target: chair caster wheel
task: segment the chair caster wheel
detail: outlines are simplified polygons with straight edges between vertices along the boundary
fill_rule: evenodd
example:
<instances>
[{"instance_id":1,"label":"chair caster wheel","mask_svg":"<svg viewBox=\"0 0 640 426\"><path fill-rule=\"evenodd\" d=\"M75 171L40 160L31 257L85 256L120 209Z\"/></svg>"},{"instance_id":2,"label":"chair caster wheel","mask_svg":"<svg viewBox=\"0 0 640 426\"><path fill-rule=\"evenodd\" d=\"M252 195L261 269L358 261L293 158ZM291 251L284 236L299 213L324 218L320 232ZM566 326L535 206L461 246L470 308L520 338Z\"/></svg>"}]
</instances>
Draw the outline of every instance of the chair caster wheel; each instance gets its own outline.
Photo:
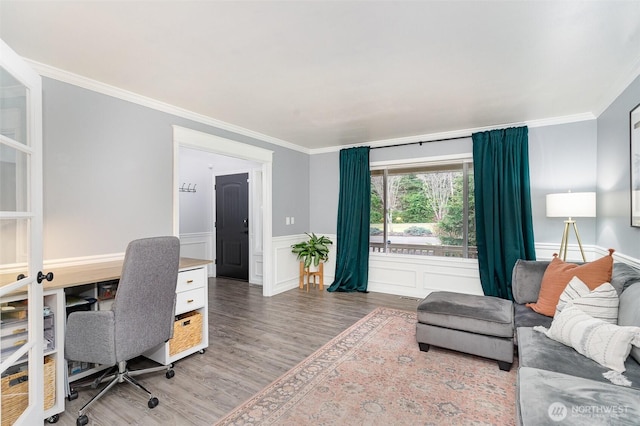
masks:
<instances>
[{"instance_id":1,"label":"chair caster wheel","mask_svg":"<svg viewBox=\"0 0 640 426\"><path fill-rule=\"evenodd\" d=\"M206 349L201 349L199 352L200 354L204 354L206 351Z\"/></svg>"},{"instance_id":2,"label":"chair caster wheel","mask_svg":"<svg viewBox=\"0 0 640 426\"><path fill-rule=\"evenodd\" d=\"M87 416L86 415L82 415L77 418L76 423L77 426L83 426L87 425L89 421Z\"/></svg>"},{"instance_id":3,"label":"chair caster wheel","mask_svg":"<svg viewBox=\"0 0 640 426\"><path fill-rule=\"evenodd\" d=\"M175 375L175 371L171 369L167 371L165 375L167 379L170 379L174 377Z\"/></svg>"},{"instance_id":4,"label":"chair caster wheel","mask_svg":"<svg viewBox=\"0 0 640 426\"><path fill-rule=\"evenodd\" d=\"M56 423L59 419L59 414L55 414L46 419L47 422L51 424Z\"/></svg>"},{"instance_id":5,"label":"chair caster wheel","mask_svg":"<svg viewBox=\"0 0 640 426\"><path fill-rule=\"evenodd\" d=\"M148 402L148 407L151 409L155 408L159 403L159 401L156 397L152 397Z\"/></svg>"},{"instance_id":6,"label":"chair caster wheel","mask_svg":"<svg viewBox=\"0 0 640 426\"><path fill-rule=\"evenodd\" d=\"M74 400L78 398L78 391L72 389L67 397L68 401L70 401Z\"/></svg>"}]
</instances>

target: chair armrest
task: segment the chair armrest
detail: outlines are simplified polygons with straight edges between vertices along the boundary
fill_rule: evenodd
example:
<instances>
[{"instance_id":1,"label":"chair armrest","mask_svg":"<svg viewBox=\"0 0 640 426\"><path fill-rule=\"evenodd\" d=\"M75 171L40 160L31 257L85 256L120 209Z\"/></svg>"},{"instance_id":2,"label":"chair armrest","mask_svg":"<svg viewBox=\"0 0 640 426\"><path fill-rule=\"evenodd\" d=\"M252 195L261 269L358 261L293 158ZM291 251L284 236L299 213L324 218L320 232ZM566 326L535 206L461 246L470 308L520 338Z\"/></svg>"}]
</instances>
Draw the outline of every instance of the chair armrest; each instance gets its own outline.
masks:
<instances>
[{"instance_id":1,"label":"chair armrest","mask_svg":"<svg viewBox=\"0 0 640 426\"><path fill-rule=\"evenodd\" d=\"M529 303L533 303L537 301L541 286L542 279L550 261L531 261L519 259L515 264L512 273L512 292L515 302L520 304Z\"/></svg>"},{"instance_id":2,"label":"chair armrest","mask_svg":"<svg viewBox=\"0 0 640 426\"><path fill-rule=\"evenodd\" d=\"M107 311L87 311L73 312L68 316L65 335L65 358L71 360L111 365L116 365L115 346L115 341L114 312L109 310Z\"/></svg>"}]
</instances>

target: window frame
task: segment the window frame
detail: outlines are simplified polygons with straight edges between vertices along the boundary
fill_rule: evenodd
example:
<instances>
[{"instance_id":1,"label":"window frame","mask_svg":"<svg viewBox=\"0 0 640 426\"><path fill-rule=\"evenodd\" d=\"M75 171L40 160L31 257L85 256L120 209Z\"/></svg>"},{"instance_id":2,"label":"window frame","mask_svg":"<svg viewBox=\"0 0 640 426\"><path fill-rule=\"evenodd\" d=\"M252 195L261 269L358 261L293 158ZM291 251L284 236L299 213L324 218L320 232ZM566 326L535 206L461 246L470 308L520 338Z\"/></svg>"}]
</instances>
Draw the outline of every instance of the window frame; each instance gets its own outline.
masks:
<instances>
[{"instance_id":1,"label":"window frame","mask_svg":"<svg viewBox=\"0 0 640 426\"><path fill-rule=\"evenodd\" d=\"M463 179L463 197L468 201L470 196L473 196L469 192L469 173L473 178L473 160L472 153L397 160L390 160L371 162L370 167L371 176L378 175L383 175L383 190L385 194L382 201L383 229L383 241L382 252L376 252L376 254L391 256L412 256L425 257L425 255L415 255L399 253L393 253L389 251L388 222L388 195L387 179L390 172L416 172L428 170L429 171L437 171L437 169L448 170L452 170L451 166L459 167L466 179ZM465 202L463 206L463 229L462 258L467 259L474 259L469 257L469 203ZM428 255L426 257L445 257L447 256ZM372 250L371 239L369 243L370 250Z\"/></svg>"}]
</instances>

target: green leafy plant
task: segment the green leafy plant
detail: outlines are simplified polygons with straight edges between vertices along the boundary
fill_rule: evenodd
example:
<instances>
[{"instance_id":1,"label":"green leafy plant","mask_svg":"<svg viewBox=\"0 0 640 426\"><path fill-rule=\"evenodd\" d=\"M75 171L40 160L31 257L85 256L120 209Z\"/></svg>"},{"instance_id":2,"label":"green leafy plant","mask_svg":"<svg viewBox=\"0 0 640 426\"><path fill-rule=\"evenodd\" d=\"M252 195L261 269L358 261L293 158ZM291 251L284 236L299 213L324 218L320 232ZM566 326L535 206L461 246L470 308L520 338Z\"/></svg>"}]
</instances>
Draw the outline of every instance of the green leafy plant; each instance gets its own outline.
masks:
<instances>
[{"instance_id":1,"label":"green leafy plant","mask_svg":"<svg viewBox=\"0 0 640 426\"><path fill-rule=\"evenodd\" d=\"M329 250L329 245L333 244L331 240L324 236L317 236L313 233L310 234L306 233L307 237L308 235L310 240L297 243L292 245L292 253L297 254L297 259L304 262L304 267L309 268L313 261L314 266L318 266L321 261L325 262L328 260Z\"/></svg>"}]
</instances>

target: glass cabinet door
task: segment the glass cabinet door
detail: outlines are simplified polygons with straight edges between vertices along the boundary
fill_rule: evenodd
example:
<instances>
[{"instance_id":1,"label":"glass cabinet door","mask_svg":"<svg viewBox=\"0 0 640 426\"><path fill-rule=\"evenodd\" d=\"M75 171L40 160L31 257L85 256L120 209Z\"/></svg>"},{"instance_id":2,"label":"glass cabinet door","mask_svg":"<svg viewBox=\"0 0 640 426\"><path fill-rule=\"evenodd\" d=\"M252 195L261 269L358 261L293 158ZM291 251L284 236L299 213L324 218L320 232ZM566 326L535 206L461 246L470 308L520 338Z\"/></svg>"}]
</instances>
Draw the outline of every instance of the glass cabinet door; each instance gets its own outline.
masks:
<instances>
[{"instance_id":1,"label":"glass cabinet door","mask_svg":"<svg viewBox=\"0 0 640 426\"><path fill-rule=\"evenodd\" d=\"M2 423L31 425L43 422L43 328L42 265L42 181L41 78L30 67L0 39L0 370L1 392L0 396Z\"/></svg>"}]
</instances>

